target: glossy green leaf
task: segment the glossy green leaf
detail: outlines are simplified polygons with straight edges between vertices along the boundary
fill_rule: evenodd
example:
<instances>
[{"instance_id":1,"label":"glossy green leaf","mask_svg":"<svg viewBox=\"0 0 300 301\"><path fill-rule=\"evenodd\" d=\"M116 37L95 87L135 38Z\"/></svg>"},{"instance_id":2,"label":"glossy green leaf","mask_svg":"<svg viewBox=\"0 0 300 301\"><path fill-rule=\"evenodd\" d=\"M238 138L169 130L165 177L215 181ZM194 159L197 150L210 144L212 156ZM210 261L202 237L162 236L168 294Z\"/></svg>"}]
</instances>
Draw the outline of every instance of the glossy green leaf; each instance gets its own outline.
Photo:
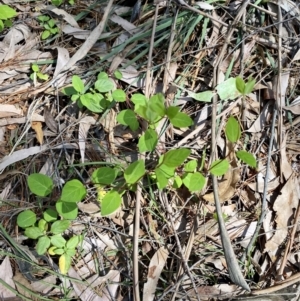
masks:
<instances>
[{"instance_id":1,"label":"glossy green leaf","mask_svg":"<svg viewBox=\"0 0 300 301\"><path fill-rule=\"evenodd\" d=\"M112 214L117 211L120 207L122 202L122 199L119 193L115 191L111 191L106 194L101 202L101 215L104 216L108 216Z\"/></svg>"},{"instance_id":2,"label":"glossy green leaf","mask_svg":"<svg viewBox=\"0 0 300 301\"><path fill-rule=\"evenodd\" d=\"M145 106L147 105L147 99L143 94L135 93L137 94L133 94L131 97L131 101L136 105L140 105Z\"/></svg>"},{"instance_id":3,"label":"glossy green leaf","mask_svg":"<svg viewBox=\"0 0 300 301\"><path fill-rule=\"evenodd\" d=\"M155 169L155 172L157 184L158 188L161 190L166 187L168 183L168 179L166 177L164 172L159 168Z\"/></svg>"},{"instance_id":4,"label":"glossy green leaf","mask_svg":"<svg viewBox=\"0 0 300 301\"><path fill-rule=\"evenodd\" d=\"M244 80L240 77L238 77L240 76L236 77L236 87L239 92L244 95L246 94L244 94L245 92L245 84Z\"/></svg>"},{"instance_id":5,"label":"glossy green leaf","mask_svg":"<svg viewBox=\"0 0 300 301\"><path fill-rule=\"evenodd\" d=\"M72 202L66 202L59 200L56 203L56 209L60 216L64 218L64 219L73 220L77 218L78 214L78 208L76 203Z\"/></svg>"},{"instance_id":6,"label":"glossy green leaf","mask_svg":"<svg viewBox=\"0 0 300 301\"><path fill-rule=\"evenodd\" d=\"M137 118L135 114L132 110L127 109L120 112L117 116L117 120L119 123L130 127L130 129L134 131L138 129L139 125Z\"/></svg>"},{"instance_id":7,"label":"glossy green leaf","mask_svg":"<svg viewBox=\"0 0 300 301\"><path fill-rule=\"evenodd\" d=\"M189 96L198 101L205 102L211 102L211 100L214 94L213 91L206 91L198 93L191 92L187 93L189 94Z\"/></svg>"},{"instance_id":8,"label":"glossy green leaf","mask_svg":"<svg viewBox=\"0 0 300 301\"><path fill-rule=\"evenodd\" d=\"M1 20L5 20L15 17L17 14L17 12L9 6L7 5L0 5L0 18Z\"/></svg>"},{"instance_id":9,"label":"glossy green leaf","mask_svg":"<svg viewBox=\"0 0 300 301\"><path fill-rule=\"evenodd\" d=\"M155 130L149 129L145 131L145 132L139 139L138 145L139 149L140 152L153 151L155 148L157 144L158 140L158 136Z\"/></svg>"},{"instance_id":10,"label":"glossy green leaf","mask_svg":"<svg viewBox=\"0 0 300 301\"><path fill-rule=\"evenodd\" d=\"M224 159L225 160L217 160L212 163L210 170L211 174L215 175L216 176L220 176L224 175L227 171L229 167L229 163L228 161Z\"/></svg>"},{"instance_id":11,"label":"glossy green leaf","mask_svg":"<svg viewBox=\"0 0 300 301\"><path fill-rule=\"evenodd\" d=\"M99 113L103 112L107 107L108 106L108 102L101 93L86 93L82 95L81 94L80 99L81 103L92 112Z\"/></svg>"},{"instance_id":12,"label":"glossy green leaf","mask_svg":"<svg viewBox=\"0 0 300 301\"><path fill-rule=\"evenodd\" d=\"M22 228L26 228L31 226L35 224L36 220L36 215L33 211L29 210L25 210L20 213L19 214L17 218L17 222L18 226Z\"/></svg>"},{"instance_id":13,"label":"glossy green leaf","mask_svg":"<svg viewBox=\"0 0 300 301\"><path fill-rule=\"evenodd\" d=\"M174 179L173 186L173 188L177 189L181 187L183 183L183 182L180 176L176 176Z\"/></svg>"},{"instance_id":14,"label":"glossy green leaf","mask_svg":"<svg viewBox=\"0 0 300 301\"><path fill-rule=\"evenodd\" d=\"M58 248L62 248L66 245L66 241L62 236L61 234L56 234L58 235L53 235L50 239L52 245Z\"/></svg>"},{"instance_id":15,"label":"glossy green leaf","mask_svg":"<svg viewBox=\"0 0 300 301\"><path fill-rule=\"evenodd\" d=\"M180 112L178 107L171 106L167 108L167 112L166 113L172 125L179 128L186 127L193 125L193 121L187 114Z\"/></svg>"},{"instance_id":16,"label":"glossy green leaf","mask_svg":"<svg viewBox=\"0 0 300 301\"><path fill-rule=\"evenodd\" d=\"M75 179L67 182L64 186L62 190L61 198L61 201L68 202L78 202L84 199L86 195L86 189L85 187L79 180Z\"/></svg>"},{"instance_id":17,"label":"glossy green leaf","mask_svg":"<svg viewBox=\"0 0 300 301\"><path fill-rule=\"evenodd\" d=\"M117 170L109 167L103 167L96 169L93 173L91 179L94 184L98 184L109 185L113 183L117 176Z\"/></svg>"},{"instance_id":18,"label":"glossy green leaf","mask_svg":"<svg viewBox=\"0 0 300 301\"><path fill-rule=\"evenodd\" d=\"M35 173L28 176L27 181L30 191L35 194L35 195L44 197L50 194L53 188L53 183L52 179L45 175L37 173Z\"/></svg>"},{"instance_id":19,"label":"glossy green leaf","mask_svg":"<svg viewBox=\"0 0 300 301\"><path fill-rule=\"evenodd\" d=\"M67 241L66 246L69 249L75 249L79 244L81 240L81 236L79 235L77 235L72 237Z\"/></svg>"},{"instance_id":20,"label":"glossy green leaf","mask_svg":"<svg viewBox=\"0 0 300 301\"><path fill-rule=\"evenodd\" d=\"M246 151L242 150L241 151L237 151L236 154L237 158L241 160L245 163L249 165L251 167L255 168L257 166L257 162L254 156L250 153Z\"/></svg>"},{"instance_id":21,"label":"glossy green leaf","mask_svg":"<svg viewBox=\"0 0 300 301\"><path fill-rule=\"evenodd\" d=\"M184 171L189 172L194 172L197 167L198 163L197 164L197 160L191 160L185 164L184 167Z\"/></svg>"},{"instance_id":22,"label":"glossy green leaf","mask_svg":"<svg viewBox=\"0 0 300 301\"><path fill-rule=\"evenodd\" d=\"M52 33L48 30L46 30L42 32L41 39L44 40L48 38L51 34Z\"/></svg>"},{"instance_id":23,"label":"glossy green leaf","mask_svg":"<svg viewBox=\"0 0 300 301\"><path fill-rule=\"evenodd\" d=\"M56 221L58 216L57 211L54 210L50 208L48 209L46 209L43 214L44 219L46 220L44 221L51 222Z\"/></svg>"},{"instance_id":24,"label":"glossy green leaf","mask_svg":"<svg viewBox=\"0 0 300 301\"><path fill-rule=\"evenodd\" d=\"M190 149L182 148L181 149L177 149L168 151L164 156L164 159L163 164L169 167L177 167L181 165L187 158L190 154Z\"/></svg>"},{"instance_id":25,"label":"glossy green leaf","mask_svg":"<svg viewBox=\"0 0 300 301\"><path fill-rule=\"evenodd\" d=\"M145 164L144 160L138 160L130 164L124 172L124 176L126 183L131 184L137 183L139 179L144 175L146 171L145 168Z\"/></svg>"},{"instance_id":26,"label":"glossy green leaf","mask_svg":"<svg viewBox=\"0 0 300 301\"><path fill-rule=\"evenodd\" d=\"M197 172L193 173L187 173L184 175L182 180L184 185L188 188L190 192L194 192L201 191L201 190L204 186L206 182L206 178L200 173Z\"/></svg>"},{"instance_id":27,"label":"glossy green leaf","mask_svg":"<svg viewBox=\"0 0 300 301\"><path fill-rule=\"evenodd\" d=\"M122 80L122 76L123 76L121 71L117 70L113 72L115 73L114 74L115 78L120 80L121 78Z\"/></svg>"},{"instance_id":28,"label":"glossy green leaf","mask_svg":"<svg viewBox=\"0 0 300 301\"><path fill-rule=\"evenodd\" d=\"M238 141L240 137L241 133L241 129L239 123L236 118L235 118L232 116L230 116L226 124L225 131L226 136L228 140L234 143Z\"/></svg>"},{"instance_id":29,"label":"glossy green leaf","mask_svg":"<svg viewBox=\"0 0 300 301\"><path fill-rule=\"evenodd\" d=\"M113 91L112 94L113 99L118 102L125 102L126 100L126 94L123 90L119 89L117 89Z\"/></svg>"},{"instance_id":30,"label":"glossy green leaf","mask_svg":"<svg viewBox=\"0 0 300 301\"><path fill-rule=\"evenodd\" d=\"M98 79L95 83L95 88L101 93L105 93L111 91L115 89L115 86L112 80L108 78L104 79Z\"/></svg>"},{"instance_id":31,"label":"glossy green leaf","mask_svg":"<svg viewBox=\"0 0 300 301\"><path fill-rule=\"evenodd\" d=\"M43 236L39 238L36 246L36 250L38 255L42 255L45 254L50 246L50 240L47 236Z\"/></svg>"},{"instance_id":32,"label":"glossy green leaf","mask_svg":"<svg viewBox=\"0 0 300 301\"><path fill-rule=\"evenodd\" d=\"M83 93L84 91L84 84L80 77L76 75L73 75L72 78L72 85L75 90L80 93Z\"/></svg>"},{"instance_id":33,"label":"glossy green leaf","mask_svg":"<svg viewBox=\"0 0 300 301\"><path fill-rule=\"evenodd\" d=\"M51 226L51 232L54 234L60 234L62 233L70 227L71 222L68 220L62 220L54 222Z\"/></svg>"},{"instance_id":34,"label":"glossy green leaf","mask_svg":"<svg viewBox=\"0 0 300 301\"><path fill-rule=\"evenodd\" d=\"M166 108L164 102L164 96L160 93L157 94L153 96L149 99L148 105L150 109L151 110L161 117L165 116L166 112Z\"/></svg>"},{"instance_id":35,"label":"glossy green leaf","mask_svg":"<svg viewBox=\"0 0 300 301\"><path fill-rule=\"evenodd\" d=\"M37 239L42 236L44 236L44 232L38 227L28 227L27 229L26 227L24 234L29 238L33 239Z\"/></svg>"}]
</instances>

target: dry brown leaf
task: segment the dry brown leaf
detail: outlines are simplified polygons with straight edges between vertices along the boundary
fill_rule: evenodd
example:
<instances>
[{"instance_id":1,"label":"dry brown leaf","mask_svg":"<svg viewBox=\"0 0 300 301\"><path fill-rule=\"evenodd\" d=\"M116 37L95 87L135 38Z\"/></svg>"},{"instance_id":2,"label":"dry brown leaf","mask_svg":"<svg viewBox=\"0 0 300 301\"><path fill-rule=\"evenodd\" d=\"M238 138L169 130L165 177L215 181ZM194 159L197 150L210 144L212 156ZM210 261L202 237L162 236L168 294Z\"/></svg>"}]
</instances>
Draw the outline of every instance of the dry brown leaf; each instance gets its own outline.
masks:
<instances>
[{"instance_id":1,"label":"dry brown leaf","mask_svg":"<svg viewBox=\"0 0 300 301\"><path fill-rule=\"evenodd\" d=\"M4 118L14 116L22 116L24 115L22 109L20 108L18 108L14 105L4 104L0 104L0 118Z\"/></svg>"},{"instance_id":2,"label":"dry brown leaf","mask_svg":"<svg viewBox=\"0 0 300 301\"><path fill-rule=\"evenodd\" d=\"M15 285L12 279L13 275L13 273L9 258L7 255L0 266L0 279L2 279L5 283L9 285L13 288L15 288ZM11 297L15 297L16 295L11 291L1 284L0 285L0 293L1 297L6 298Z\"/></svg>"},{"instance_id":3,"label":"dry brown leaf","mask_svg":"<svg viewBox=\"0 0 300 301\"><path fill-rule=\"evenodd\" d=\"M151 301L154 299L156 290L157 290L157 284L163 268L165 264L168 257L169 251L164 247L162 247L158 249L158 250L151 259L148 270L147 281L144 286L143 299L141 300L146 301Z\"/></svg>"},{"instance_id":4,"label":"dry brown leaf","mask_svg":"<svg viewBox=\"0 0 300 301\"><path fill-rule=\"evenodd\" d=\"M297 208L299 199L298 194L298 187L297 178L292 175L282 189L280 194L275 201L273 207L275 212L277 212L277 216L275 220L276 224L276 229L275 233L270 240L267 241L264 252L268 252L269 255L272 261L275 261L277 258L276 254L280 245L284 242L287 237L288 233L288 228L290 221L291 217L293 216L294 212L293 208Z\"/></svg>"},{"instance_id":5,"label":"dry brown leaf","mask_svg":"<svg viewBox=\"0 0 300 301\"><path fill-rule=\"evenodd\" d=\"M36 137L38 141L40 144L41 146L43 143L43 136L44 136L42 128L42 123L38 121L35 121L31 123L32 130L33 129L36 133Z\"/></svg>"}]
</instances>

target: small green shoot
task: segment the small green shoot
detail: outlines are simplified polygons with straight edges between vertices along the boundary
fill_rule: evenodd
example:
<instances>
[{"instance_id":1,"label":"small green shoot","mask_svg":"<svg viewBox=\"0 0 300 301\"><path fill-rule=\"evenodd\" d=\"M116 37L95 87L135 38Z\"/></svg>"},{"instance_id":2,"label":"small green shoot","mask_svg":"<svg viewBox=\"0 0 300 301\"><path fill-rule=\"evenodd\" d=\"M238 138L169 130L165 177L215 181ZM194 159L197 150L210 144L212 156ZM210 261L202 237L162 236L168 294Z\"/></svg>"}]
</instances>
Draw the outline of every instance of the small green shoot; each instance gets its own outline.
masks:
<instances>
[{"instance_id":1,"label":"small green shoot","mask_svg":"<svg viewBox=\"0 0 300 301\"><path fill-rule=\"evenodd\" d=\"M12 21L9 19L11 19L17 15L17 12L12 8L7 5L0 5L0 32L1 32L5 29L3 28L8 28L12 26Z\"/></svg>"},{"instance_id":2,"label":"small green shoot","mask_svg":"<svg viewBox=\"0 0 300 301\"><path fill-rule=\"evenodd\" d=\"M42 40L44 40L51 36L56 34L59 32L59 28L56 26L56 22L48 16L44 15L42 15L37 18L40 23L41 26L44 27L45 30L43 31L41 36Z\"/></svg>"}]
</instances>

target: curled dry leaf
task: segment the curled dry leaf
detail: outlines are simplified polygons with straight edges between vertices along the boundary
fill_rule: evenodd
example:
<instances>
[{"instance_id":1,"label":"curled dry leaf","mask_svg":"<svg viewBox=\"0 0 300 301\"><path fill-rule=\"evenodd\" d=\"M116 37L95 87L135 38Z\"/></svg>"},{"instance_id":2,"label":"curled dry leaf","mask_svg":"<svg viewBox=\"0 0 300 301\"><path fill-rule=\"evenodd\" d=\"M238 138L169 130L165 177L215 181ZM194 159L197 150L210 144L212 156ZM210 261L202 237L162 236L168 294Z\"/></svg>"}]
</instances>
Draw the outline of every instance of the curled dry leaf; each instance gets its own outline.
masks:
<instances>
[{"instance_id":1,"label":"curled dry leaf","mask_svg":"<svg viewBox=\"0 0 300 301\"><path fill-rule=\"evenodd\" d=\"M43 136L42 123L38 121L35 121L31 123L32 130L33 129L36 133L36 137L38 141L40 144L41 146L43 143Z\"/></svg>"}]
</instances>

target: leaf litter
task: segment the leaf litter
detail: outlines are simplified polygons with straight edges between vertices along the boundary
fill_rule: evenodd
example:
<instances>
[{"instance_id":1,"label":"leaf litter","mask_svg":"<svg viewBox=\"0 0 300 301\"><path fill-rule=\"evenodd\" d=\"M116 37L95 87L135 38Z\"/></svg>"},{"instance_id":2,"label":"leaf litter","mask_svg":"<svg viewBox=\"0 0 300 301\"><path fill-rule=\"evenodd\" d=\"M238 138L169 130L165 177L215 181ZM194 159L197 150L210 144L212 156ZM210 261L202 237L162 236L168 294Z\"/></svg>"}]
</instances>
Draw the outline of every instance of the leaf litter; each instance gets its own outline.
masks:
<instances>
[{"instance_id":1,"label":"leaf litter","mask_svg":"<svg viewBox=\"0 0 300 301\"><path fill-rule=\"evenodd\" d=\"M193 158L202 159L205 150L204 170L209 166L211 131L211 100L218 91L221 100L217 104L218 116L221 120L217 148L218 156L227 155L230 159L230 169L218 181L223 217L236 257L240 260L243 276L255 294L271 292L289 300L297 297L298 290L292 290L293 296L286 297L285 282L291 280L291 286L298 275L299 231L294 225L298 223L299 183L299 111L298 98L299 50L296 45L297 37L290 34L290 28L297 32L299 9L291 0L254 5L247 3L243 19L238 20L228 49L219 66L219 87L214 91L213 75L228 29L216 20L231 24L241 6L239 1L196 2L192 5L206 13L204 17L172 2L167 5L163 3L143 3L139 21L130 22L131 7L127 1L116 1L108 16L103 16L109 1L83 2L57 7L39 2L40 10L34 10L34 4L4 1L19 13L11 27L2 31L0 59L0 117L1 223L16 241L15 218L20 208L33 207L23 177L37 171L52 176L58 191L64 181L77 177L88 185L91 174L99 162L111 162L125 166L137 160L137 134L116 123L116 114L120 110L120 104L104 114L80 110L62 91L71 84L72 75L79 75L87 85L91 85L100 71L121 71L122 79L114 80L116 86L125 89L128 100L133 92L145 93L147 68L151 68L154 76L151 91L165 91L172 86L174 90L168 99L169 105L177 105L195 121L195 126L184 130L160 125L161 136L158 151L179 146L191 149ZM187 297L204 300L234 298L245 293L233 283L228 275L228 264L225 259L215 211L211 182L207 181L206 191L191 194L183 189L175 190L169 186L167 199L172 207L174 228L169 223L170 219L165 211L157 192L145 189L142 193L141 228L139 232L139 275L142 300L177 300ZM93 241L86 254L74 259L68 281L74 291L67 297L82 300L109 300L131 298L134 274L131 250L135 223L133 217L136 198L134 194L124 194L122 209L109 219L101 217L94 190L90 189L87 198L78 204L81 214L71 230L85 233L86 241ZM236 148L254 153L259 163L255 169L244 166L224 145L224 123L233 114L244 128ZM40 40L42 30L35 18L42 14L50 15L56 22L61 31L52 39ZM27 285L29 290L47 293L48 297L62 296L64 287L60 285L48 291L41 283L48 280L52 284L62 276L54 274ZM267 202L265 218L249 259L241 261L261 214L261 206L264 196ZM234 84L237 74L246 79L251 76L256 79L255 90L245 98L240 96ZM49 81L31 81L32 64L38 62L41 71L49 76ZM271 136L275 137L270 166L271 170L265 187L268 148ZM278 112L277 129L272 133L271 126L274 104ZM1 247L10 253L11 246L1 233ZM155 31L155 49L150 48L151 31ZM147 59L150 50L154 56L149 67ZM171 24L175 24L175 40L172 40ZM1 263L7 264L7 257L1 252ZM159 5L159 14L155 16L155 5ZM155 17L157 21L156 29L151 27ZM273 28L275 34L263 28ZM14 275L21 272L16 267ZM188 266L181 264L184 258Z\"/></svg>"}]
</instances>

